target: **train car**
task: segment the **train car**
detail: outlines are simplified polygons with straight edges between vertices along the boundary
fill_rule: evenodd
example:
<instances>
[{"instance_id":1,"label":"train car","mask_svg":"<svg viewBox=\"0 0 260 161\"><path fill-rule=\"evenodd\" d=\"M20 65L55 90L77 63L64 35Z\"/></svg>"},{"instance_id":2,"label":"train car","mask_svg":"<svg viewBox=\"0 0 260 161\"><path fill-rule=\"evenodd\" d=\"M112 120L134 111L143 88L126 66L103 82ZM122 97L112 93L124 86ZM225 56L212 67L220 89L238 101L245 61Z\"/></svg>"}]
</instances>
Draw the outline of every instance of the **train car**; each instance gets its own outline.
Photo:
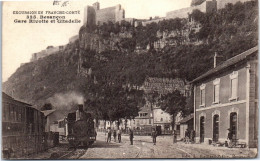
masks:
<instances>
[{"instance_id":1,"label":"train car","mask_svg":"<svg viewBox=\"0 0 260 161\"><path fill-rule=\"evenodd\" d=\"M93 144L96 139L96 133L94 125L94 122L91 114L84 111L83 109L83 105L79 105L77 111L72 113L69 113L67 117L67 126L68 134L67 138L69 142L70 146L74 147L83 146L88 146L92 144Z\"/></svg>"},{"instance_id":2,"label":"train car","mask_svg":"<svg viewBox=\"0 0 260 161\"><path fill-rule=\"evenodd\" d=\"M43 113L32 107L32 105L16 100L6 94L2 92L2 154L2 158L6 159L11 158L18 158L21 156L27 155L39 152L44 150L44 117Z\"/></svg>"},{"instance_id":3,"label":"train car","mask_svg":"<svg viewBox=\"0 0 260 161\"><path fill-rule=\"evenodd\" d=\"M67 135L66 130L67 132L66 128L66 124L67 124L66 118L64 118L53 122L50 126L50 131L55 133L59 133L59 140L63 140L65 139Z\"/></svg>"}]
</instances>

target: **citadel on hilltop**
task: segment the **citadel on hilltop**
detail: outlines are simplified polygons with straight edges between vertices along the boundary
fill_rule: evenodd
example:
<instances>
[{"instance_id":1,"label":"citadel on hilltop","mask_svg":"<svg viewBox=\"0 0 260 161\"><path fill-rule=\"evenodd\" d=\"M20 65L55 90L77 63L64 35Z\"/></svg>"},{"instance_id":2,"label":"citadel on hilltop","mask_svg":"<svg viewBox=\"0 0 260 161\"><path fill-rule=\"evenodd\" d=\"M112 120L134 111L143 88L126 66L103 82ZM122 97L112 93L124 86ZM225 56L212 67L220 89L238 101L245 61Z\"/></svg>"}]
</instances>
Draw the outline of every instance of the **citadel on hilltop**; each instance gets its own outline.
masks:
<instances>
[{"instance_id":1,"label":"citadel on hilltop","mask_svg":"<svg viewBox=\"0 0 260 161\"><path fill-rule=\"evenodd\" d=\"M191 6L189 7L176 10L167 12L165 17L158 17L152 18L145 20L140 20L133 18L125 18L125 11L121 6L120 4L113 7L103 8L105 9L100 9L100 3L98 2L95 3L91 6L86 6L84 12L84 25L101 25L106 22L110 21L114 23L116 22L120 22L123 20L130 22L136 26L138 24L134 22L141 22L144 26L150 23L155 22L157 23L165 19L184 18L188 18L188 15L192 13L193 10L197 9L201 11L202 12L207 13L214 12L225 7L226 4L231 3L233 4L239 1L244 2L250 0L202 0L198 3L195 3L198 1L194 0L193 0Z\"/></svg>"},{"instance_id":2,"label":"citadel on hilltop","mask_svg":"<svg viewBox=\"0 0 260 161\"><path fill-rule=\"evenodd\" d=\"M110 22L108 21L115 23L115 22L119 22L125 19L125 10L121 8L121 6L120 4L115 6L102 9L100 9L100 4L101 3L97 2L92 5L94 6L86 6L84 10L84 21L83 19L84 24L93 25L101 25L106 22Z\"/></svg>"},{"instance_id":3,"label":"citadel on hilltop","mask_svg":"<svg viewBox=\"0 0 260 161\"><path fill-rule=\"evenodd\" d=\"M85 27L90 26L101 25L104 23L110 22L114 23L124 21L130 22L130 24L136 27L138 24L142 24L144 26L153 22L157 23L160 21L169 19L180 18L185 18L189 19L189 31L193 30L197 33L200 29L200 24L196 24L189 15L191 14L193 10L197 9L202 12L207 13L214 12L225 7L229 3L235 4L237 2L241 2L252 1L250 0L192 0L191 6L189 7L176 10L167 12L165 17L160 17L156 16L155 18L146 19L125 18L125 11L120 4L111 7L100 9L100 4L98 1L91 6L86 6L84 10L84 18L83 22ZM65 46L54 47L50 46L45 50L40 51L42 52L34 53L32 56L31 61L34 61L52 54L54 54L62 50ZM102 48L100 42L97 37L91 37L93 38L88 38L90 42L95 42L99 45L90 45L92 50L103 51L99 48ZM163 48L166 43L164 39L167 39L167 35L164 35L164 33L158 33L164 38L154 43L154 48ZM79 39L79 35L75 35L69 39L69 43L72 43ZM111 42L106 42L106 44L111 44ZM128 35L129 38L133 35ZM125 33L126 35L130 33ZM188 35L188 32L185 33Z\"/></svg>"}]
</instances>

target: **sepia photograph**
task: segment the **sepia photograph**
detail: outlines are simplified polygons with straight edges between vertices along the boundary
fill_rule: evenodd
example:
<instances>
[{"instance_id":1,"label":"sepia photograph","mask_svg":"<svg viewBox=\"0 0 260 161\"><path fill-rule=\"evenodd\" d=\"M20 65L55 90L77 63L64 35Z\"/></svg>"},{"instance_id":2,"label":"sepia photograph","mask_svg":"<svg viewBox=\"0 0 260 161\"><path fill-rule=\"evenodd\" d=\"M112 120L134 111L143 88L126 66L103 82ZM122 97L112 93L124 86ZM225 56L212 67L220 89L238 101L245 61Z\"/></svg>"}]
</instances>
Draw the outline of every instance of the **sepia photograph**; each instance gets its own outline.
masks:
<instances>
[{"instance_id":1,"label":"sepia photograph","mask_svg":"<svg viewBox=\"0 0 260 161\"><path fill-rule=\"evenodd\" d=\"M258 133L259 129L258 88L259 77L258 56L258 11L259 7L258 0L90 0L50 0L46 1L2 1L2 10L2 125L1 160L67 160L124 159L253 159L258 157Z\"/></svg>"}]
</instances>

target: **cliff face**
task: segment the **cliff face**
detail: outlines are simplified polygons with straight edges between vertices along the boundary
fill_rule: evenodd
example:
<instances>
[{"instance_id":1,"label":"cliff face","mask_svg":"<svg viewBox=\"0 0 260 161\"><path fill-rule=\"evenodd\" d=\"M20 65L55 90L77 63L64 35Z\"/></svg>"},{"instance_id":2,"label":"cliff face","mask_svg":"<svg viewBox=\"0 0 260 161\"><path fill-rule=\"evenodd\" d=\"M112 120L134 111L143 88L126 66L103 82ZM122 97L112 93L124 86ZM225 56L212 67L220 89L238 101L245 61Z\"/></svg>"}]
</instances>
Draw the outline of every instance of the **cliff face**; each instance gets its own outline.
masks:
<instances>
[{"instance_id":1,"label":"cliff face","mask_svg":"<svg viewBox=\"0 0 260 161\"><path fill-rule=\"evenodd\" d=\"M114 50L123 51L125 50L123 47L122 43L121 43L123 39L132 38L133 36L134 35L130 32L121 32L117 34L111 33L106 37L102 36L102 33L92 32L94 33L88 32L84 32L84 31L80 33L80 37L79 42L80 48L87 50L92 50L100 53L101 52L108 50Z\"/></svg>"},{"instance_id":2,"label":"cliff face","mask_svg":"<svg viewBox=\"0 0 260 161\"><path fill-rule=\"evenodd\" d=\"M92 50L99 52L101 52L107 50L118 50L117 44L120 42L120 38L118 37L110 37L106 39L103 39L101 35L93 33L84 33L82 36L81 40L80 38L80 48Z\"/></svg>"}]
</instances>

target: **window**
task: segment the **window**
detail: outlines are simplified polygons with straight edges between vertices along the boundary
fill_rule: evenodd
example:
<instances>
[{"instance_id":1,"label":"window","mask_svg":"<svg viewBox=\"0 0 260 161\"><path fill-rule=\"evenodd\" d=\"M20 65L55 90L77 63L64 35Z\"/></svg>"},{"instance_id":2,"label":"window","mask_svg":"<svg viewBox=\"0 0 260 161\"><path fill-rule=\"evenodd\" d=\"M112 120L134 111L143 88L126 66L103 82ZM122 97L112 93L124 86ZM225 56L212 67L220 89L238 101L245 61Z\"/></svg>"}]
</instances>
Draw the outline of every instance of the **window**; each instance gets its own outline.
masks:
<instances>
[{"instance_id":1,"label":"window","mask_svg":"<svg viewBox=\"0 0 260 161\"><path fill-rule=\"evenodd\" d=\"M200 106L205 106L205 89L206 85L204 84L203 83L200 87Z\"/></svg>"},{"instance_id":2,"label":"window","mask_svg":"<svg viewBox=\"0 0 260 161\"><path fill-rule=\"evenodd\" d=\"M219 96L220 84L220 80L218 77L217 79L213 81L213 103L219 103Z\"/></svg>"},{"instance_id":3,"label":"window","mask_svg":"<svg viewBox=\"0 0 260 161\"><path fill-rule=\"evenodd\" d=\"M237 96L238 82L238 72L233 72L230 76L230 100L229 98L230 102L232 100L237 100L238 97Z\"/></svg>"},{"instance_id":4,"label":"window","mask_svg":"<svg viewBox=\"0 0 260 161\"><path fill-rule=\"evenodd\" d=\"M161 123L163 120L163 118L161 118Z\"/></svg>"},{"instance_id":5,"label":"window","mask_svg":"<svg viewBox=\"0 0 260 161\"><path fill-rule=\"evenodd\" d=\"M10 109L10 121L14 122L12 121L14 121L14 110L13 106L9 105Z\"/></svg>"}]
</instances>

